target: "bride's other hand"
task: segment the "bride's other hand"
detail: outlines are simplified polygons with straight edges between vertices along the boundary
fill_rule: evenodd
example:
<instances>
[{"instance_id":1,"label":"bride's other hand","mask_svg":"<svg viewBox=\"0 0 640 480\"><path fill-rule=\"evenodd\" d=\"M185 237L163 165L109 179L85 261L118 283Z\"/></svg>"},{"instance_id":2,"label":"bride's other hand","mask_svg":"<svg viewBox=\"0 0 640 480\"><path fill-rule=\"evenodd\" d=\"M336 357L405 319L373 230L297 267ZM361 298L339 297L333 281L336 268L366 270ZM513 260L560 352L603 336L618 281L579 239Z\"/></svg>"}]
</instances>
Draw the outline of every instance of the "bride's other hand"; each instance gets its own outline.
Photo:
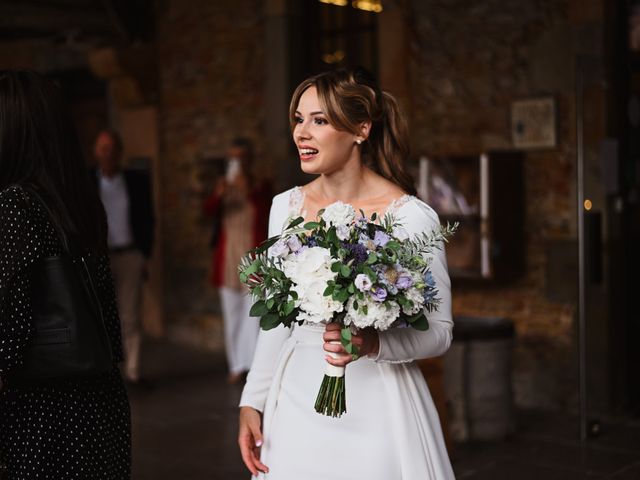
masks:
<instances>
[{"instance_id":1,"label":"bride's other hand","mask_svg":"<svg viewBox=\"0 0 640 480\"><path fill-rule=\"evenodd\" d=\"M240 407L239 422L239 432L238 441L243 461L253 476L257 476L259 471L267 474L270 469L260 461L260 448L263 442L261 427L261 413L251 407Z\"/></svg>"},{"instance_id":2,"label":"bride's other hand","mask_svg":"<svg viewBox=\"0 0 640 480\"><path fill-rule=\"evenodd\" d=\"M341 326L337 323L328 323L323 336L324 343L323 347L326 352L330 352L338 355L338 359L328 355L325 357L328 363L339 367L343 367L354 360L351 354L347 353L341 343ZM372 328L367 328L362 330L358 330L357 333L352 335L352 344L358 348L358 357L363 357L371 355L377 355L379 348L379 339L377 331Z\"/></svg>"}]
</instances>

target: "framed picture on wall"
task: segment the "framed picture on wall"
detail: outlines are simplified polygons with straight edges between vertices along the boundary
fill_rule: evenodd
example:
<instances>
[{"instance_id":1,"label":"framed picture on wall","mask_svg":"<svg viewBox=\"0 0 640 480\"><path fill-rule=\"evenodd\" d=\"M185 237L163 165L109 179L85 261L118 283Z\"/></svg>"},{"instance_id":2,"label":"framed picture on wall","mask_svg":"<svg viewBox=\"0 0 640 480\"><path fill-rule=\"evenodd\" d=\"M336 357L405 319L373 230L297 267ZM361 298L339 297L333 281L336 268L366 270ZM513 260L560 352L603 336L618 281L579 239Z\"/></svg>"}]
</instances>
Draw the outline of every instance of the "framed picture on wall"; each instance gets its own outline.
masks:
<instances>
[{"instance_id":1,"label":"framed picture on wall","mask_svg":"<svg viewBox=\"0 0 640 480\"><path fill-rule=\"evenodd\" d=\"M557 144L556 115L556 103L554 97L543 97L518 100L512 102L511 109L511 134L513 146L518 149L535 149L554 148Z\"/></svg>"}]
</instances>

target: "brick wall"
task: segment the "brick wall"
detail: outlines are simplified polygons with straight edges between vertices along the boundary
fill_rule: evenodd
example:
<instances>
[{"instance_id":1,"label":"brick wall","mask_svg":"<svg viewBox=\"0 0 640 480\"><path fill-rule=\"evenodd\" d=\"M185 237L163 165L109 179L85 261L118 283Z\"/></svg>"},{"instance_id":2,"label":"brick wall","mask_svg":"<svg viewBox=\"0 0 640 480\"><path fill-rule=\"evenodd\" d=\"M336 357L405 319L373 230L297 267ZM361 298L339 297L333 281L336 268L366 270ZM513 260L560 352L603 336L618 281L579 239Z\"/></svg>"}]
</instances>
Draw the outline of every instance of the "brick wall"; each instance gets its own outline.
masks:
<instances>
[{"instance_id":1,"label":"brick wall","mask_svg":"<svg viewBox=\"0 0 640 480\"><path fill-rule=\"evenodd\" d=\"M159 2L157 40L160 84L161 178L161 208L165 279L165 303L167 328L170 335L213 348L221 348L221 326L218 316L217 299L207 281L211 253L207 246L209 232L208 223L201 214L202 189L206 187L207 158L222 156L229 141L239 134L256 140L258 155L263 149L261 133L265 120L263 82L264 63L262 1L256 0L215 1L205 0L181 1L170 0Z\"/></svg>"},{"instance_id":2,"label":"brick wall","mask_svg":"<svg viewBox=\"0 0 640 480\"><path fill-rule=\"evenodd\" d=\"M553 94L557 101L559 142L557 148L528 153L525 159L525 197L526 275L520 280L504 287L472 287L454 284L454 313L466 315L506 316L516 322L515 390L517 402L522 406L575 407L577 394L574 344L575 304L571 299L552 301L545 293L548 274L548 248L555 242L570 242L576 235L575 194L575 55L586 51L592 54L601 52L602 12L598 2L580 2L572 0L488 0L480 2L418 0L411 2L408 18L410 45L410 90L414 95L410 110L413 150L420 154L467 154L510 147L509 110L513 99ZM593 130L590 138L603 138L604 112L596 109L589 121ZM593 156L597 143L589 144L587 154ZM599 98L605 98L601 89L594 94ZM568 277L565 282L575 282L575 277Z\"/></svg>"}]
</instances>

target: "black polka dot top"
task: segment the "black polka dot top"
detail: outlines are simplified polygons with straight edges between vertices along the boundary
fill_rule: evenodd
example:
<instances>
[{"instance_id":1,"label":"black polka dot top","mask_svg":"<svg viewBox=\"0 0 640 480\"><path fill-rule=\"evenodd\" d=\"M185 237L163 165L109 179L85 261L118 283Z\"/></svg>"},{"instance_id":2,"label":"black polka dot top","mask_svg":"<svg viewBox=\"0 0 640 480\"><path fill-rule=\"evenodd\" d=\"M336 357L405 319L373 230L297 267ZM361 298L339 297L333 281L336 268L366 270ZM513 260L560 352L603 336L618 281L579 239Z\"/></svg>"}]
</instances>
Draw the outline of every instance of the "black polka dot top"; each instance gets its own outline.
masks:
<instances>
[{"instance_id":1,"label":"black polka dot top","mask_svg":"<svg viewBox=\"0 0 640 480\"><path fill-rule=\"evenodd\" d=\"M130 413L128 399L116 364L111 373L99 377L32 384L12 381L12 374L21 366L25 350L33 334L30 294L29 267L41 257L59 254L62 248L55 231L42 207L22 188L14 186L0 192L0 380L4 383L0 392L0 478L3 470L8 480L57 479L130 479ZM98 259L98 273L96 285L102 306L106 325L117 362L122 360L119 320L108 258L105 254Z\"/></svg>"}]
</instances>

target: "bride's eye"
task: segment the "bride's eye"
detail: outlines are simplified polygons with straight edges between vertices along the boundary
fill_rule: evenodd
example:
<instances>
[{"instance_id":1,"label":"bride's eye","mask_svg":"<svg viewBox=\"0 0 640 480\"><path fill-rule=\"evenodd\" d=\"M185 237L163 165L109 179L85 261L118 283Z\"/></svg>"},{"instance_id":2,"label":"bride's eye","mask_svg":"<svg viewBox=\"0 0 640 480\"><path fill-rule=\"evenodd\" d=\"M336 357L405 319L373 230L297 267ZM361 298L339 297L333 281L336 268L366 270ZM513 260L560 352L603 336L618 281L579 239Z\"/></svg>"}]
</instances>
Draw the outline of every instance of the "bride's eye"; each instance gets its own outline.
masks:
<instances>
[{"instance_id":1,"label":"bride's eye","mask_svg":"<svg viewBox=\"0 0 640 480\"><path fill-rule=\"evenodd\" d=\"M329 122L325 119L320 117L315 117L314 120L314 124L319 125L327 125L328 123Z\"/></svg>"},{"instance_id":2,"label":"bride's eye","mask_svg":"<svg viewBox=\"0 0 640 480\"><path fill-rule=\"evenodd\" d=\"M295 116L294 121L299 124L303 123L304 120L303 119L301 116Z\"/></svg>"}]
</instances>

